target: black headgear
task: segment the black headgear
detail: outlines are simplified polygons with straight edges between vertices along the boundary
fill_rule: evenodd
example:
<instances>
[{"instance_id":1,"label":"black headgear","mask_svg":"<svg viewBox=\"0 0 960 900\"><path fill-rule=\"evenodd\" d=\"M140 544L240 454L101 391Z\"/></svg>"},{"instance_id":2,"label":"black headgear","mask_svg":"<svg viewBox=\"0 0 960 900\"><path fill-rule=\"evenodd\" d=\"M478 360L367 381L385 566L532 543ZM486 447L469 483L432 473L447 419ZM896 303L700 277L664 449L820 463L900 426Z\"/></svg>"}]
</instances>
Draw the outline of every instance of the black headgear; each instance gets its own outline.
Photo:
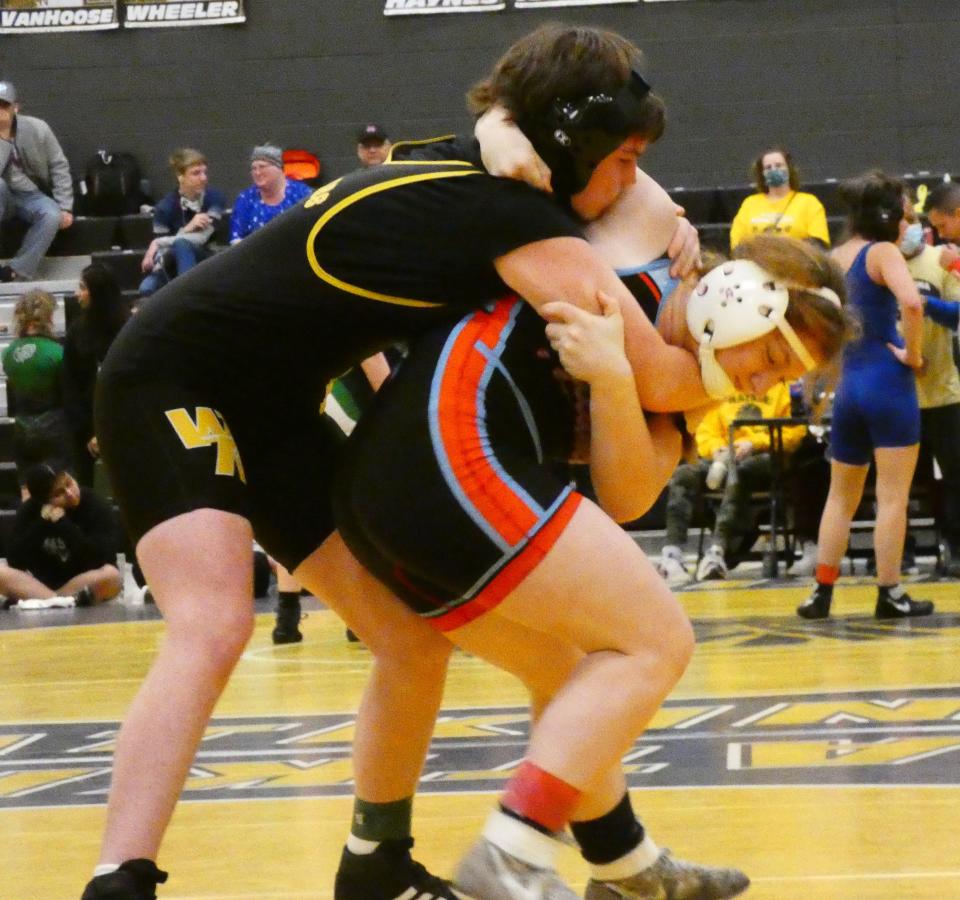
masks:
<instances>
[{"instance_id":1,"label":"black headgear","mask_svg":"<svg viewBox=\"0 0 960 900\"><path fill-rule=\"evenodd\" d=\"M601 93L589 95L576 100L557 98L543 118L519 120L517 124L550 168L554 193L564 200L582 190L587 185L596 166L642 125L644 117L643 102L652 89L637 71L633 70L624 86L613 96Z\"/></svg>"}]
</instances>

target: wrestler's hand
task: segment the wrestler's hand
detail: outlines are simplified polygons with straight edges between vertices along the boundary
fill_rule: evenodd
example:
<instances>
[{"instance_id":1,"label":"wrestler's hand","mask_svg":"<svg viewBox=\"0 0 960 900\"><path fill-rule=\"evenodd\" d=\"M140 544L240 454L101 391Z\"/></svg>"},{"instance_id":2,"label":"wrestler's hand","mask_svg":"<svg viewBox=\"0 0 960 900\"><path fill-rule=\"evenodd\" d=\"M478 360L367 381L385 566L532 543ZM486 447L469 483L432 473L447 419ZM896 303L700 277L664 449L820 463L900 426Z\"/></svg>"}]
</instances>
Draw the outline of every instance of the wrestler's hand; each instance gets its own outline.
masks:
<instances>
[{"instance_id":1,"label":"wrestler's hand","mask_svg":"<svg viewBox=\"0 0 960 900\"><path fill-rule=\"evenodd\" d=\"M667 248L667 256L672 262L670 269L670 276L681 279L698 272L701 262L699 236L695 227L684 217L686 211L678 205L677 210L678 221L674 234Z\"/></svg>"},{"instance_id":2,"label":"wrestler's hand","mask_svg":"<svg viewBox=\"0 0 960 900\"><path fill-rule=\"evenodd\" d=\"M624 348L624 326L618 300L600 291L597 295L601 310L600 314L594 314L566 302L556 301L544 305L540 312L547 321L546 334L554 350L558 353L564 369L576 378L594 385L608 381L625 379L633 380L633 373Z\"/></svg>"},{"instance_id":3,"label":"wrestler's hand","mask_svg":"<svg viewBox=\"0 0 960 900\"><path fill-rule=\"evenodd\" d=\"M480 144L482 163L491 175L523 181L535 188L550 193L552 191L550 170L534 149L532 144L520 130L503 107L495 104L479 118L475 126L475 135Z\"/></svg>"},{"instance_id":4,"label":"wrestler's hand","mask_svg":"<svg viewBox=\"0 0 960 900\"><path fill-rule=\"evenodd\" d=\"M45 503L41 509L41 518L49 522L54 523L58 521L64 516L65 512L64 507L50 503Z\"/></svg>"}]
</instances>

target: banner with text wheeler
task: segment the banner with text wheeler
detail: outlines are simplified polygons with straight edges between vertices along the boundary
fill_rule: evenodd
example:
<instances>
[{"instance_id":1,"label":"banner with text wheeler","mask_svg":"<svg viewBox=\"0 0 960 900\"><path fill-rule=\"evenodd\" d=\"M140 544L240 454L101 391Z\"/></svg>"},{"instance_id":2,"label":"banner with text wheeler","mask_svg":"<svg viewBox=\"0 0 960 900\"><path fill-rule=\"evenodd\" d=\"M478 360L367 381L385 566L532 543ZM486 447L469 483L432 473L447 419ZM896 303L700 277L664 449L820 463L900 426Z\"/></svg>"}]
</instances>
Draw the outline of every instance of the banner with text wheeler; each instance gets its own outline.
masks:
<instances>
[{"instance_id":1,"label":"banner with text wheeler","mask_svg":"<svg viewBox=\"0 0 960 900\"><path fill-rule=\"evenodd\" d=\"M0 33L25 33L81 31L114 29L118 27L117 0L0 0Z\"/></svg>"},{"instance_id":2,"label":"banner with text wheeler","mask_svg":"<svg viewBox=\"0 0 960 900\"><path fill-rule=\"evenodd\" d=\"M244 0L176 0L121 0L124 11L124 27L131 28L179 27L206 25L218 25L245 22Z\"/></svg>"}]
</instances>

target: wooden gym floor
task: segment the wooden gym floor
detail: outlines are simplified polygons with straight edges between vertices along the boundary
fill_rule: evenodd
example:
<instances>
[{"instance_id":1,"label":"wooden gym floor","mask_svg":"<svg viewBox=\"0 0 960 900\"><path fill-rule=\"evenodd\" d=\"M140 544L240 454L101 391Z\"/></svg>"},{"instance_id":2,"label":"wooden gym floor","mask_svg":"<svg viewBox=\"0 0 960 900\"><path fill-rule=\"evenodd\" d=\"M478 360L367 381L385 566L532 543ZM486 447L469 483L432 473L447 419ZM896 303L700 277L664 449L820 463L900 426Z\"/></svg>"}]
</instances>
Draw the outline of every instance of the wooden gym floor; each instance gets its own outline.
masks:
<instances>
[{"instance_id":1,"label":"wooden gym floor","mask_svg":"<svg viewBox=\"0 0 960 900\"><path fill-rule=\"evenodd\" d=\"M872 620L873 589L866 579L844 578L836 591L835 617L826 623L803 623L792 612L809 587L792 582L726 582L710 590L686 590L681 597L695 623L699 644L690 668L649 731L626 759L636 807L657 842L685 858L740 866L754 879L747 897L781 900L960 898L960 584L919 577L912 595L936 600L938 611L931 619L885 624ZM364 648L345 642L343 628L329 612L315 607L303 625L305 643L275 648L270 642L271 616L262 602L257 630L216 712L158 862L172 874L159 896L168 900L310 900L328 897L351 810L349 746L353 717L370 660ZM152 608L105 607L94 610L0 613L0 893L2 900L77 900L97 856L114 732L155 651L162 630ZM511 679L462 654L457 654L415 812L418 857L438 872L448 873L479 829L512 765L522 757L527 727L523 693ZM561 868L572 884L582 888L587 873L573 850L564 852Z\"/></svg>"}]
</instances>

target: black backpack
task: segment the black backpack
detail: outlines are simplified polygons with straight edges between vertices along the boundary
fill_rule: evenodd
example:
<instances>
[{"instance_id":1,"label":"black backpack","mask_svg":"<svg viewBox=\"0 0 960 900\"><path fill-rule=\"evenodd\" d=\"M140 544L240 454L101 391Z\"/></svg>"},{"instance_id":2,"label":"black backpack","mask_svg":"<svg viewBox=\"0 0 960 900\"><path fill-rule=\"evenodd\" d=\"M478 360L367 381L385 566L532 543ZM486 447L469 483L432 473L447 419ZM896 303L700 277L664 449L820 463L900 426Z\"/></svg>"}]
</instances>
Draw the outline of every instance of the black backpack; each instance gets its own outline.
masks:
<instances>
[{"instance_id":1,"label":"black backpack","mask_svg":"<svg viewBox=\"0 0 960 900\"><path fill-rule=\"evenodd\" d=\"M132 154L125 152L111 152L101 148L88 162L81 190L83 197L83 210L86 214L96 216L121 215L139 212L141 204L145 199L141 184L141 172L139 164Z\"/></svg>"}]
</instances>

